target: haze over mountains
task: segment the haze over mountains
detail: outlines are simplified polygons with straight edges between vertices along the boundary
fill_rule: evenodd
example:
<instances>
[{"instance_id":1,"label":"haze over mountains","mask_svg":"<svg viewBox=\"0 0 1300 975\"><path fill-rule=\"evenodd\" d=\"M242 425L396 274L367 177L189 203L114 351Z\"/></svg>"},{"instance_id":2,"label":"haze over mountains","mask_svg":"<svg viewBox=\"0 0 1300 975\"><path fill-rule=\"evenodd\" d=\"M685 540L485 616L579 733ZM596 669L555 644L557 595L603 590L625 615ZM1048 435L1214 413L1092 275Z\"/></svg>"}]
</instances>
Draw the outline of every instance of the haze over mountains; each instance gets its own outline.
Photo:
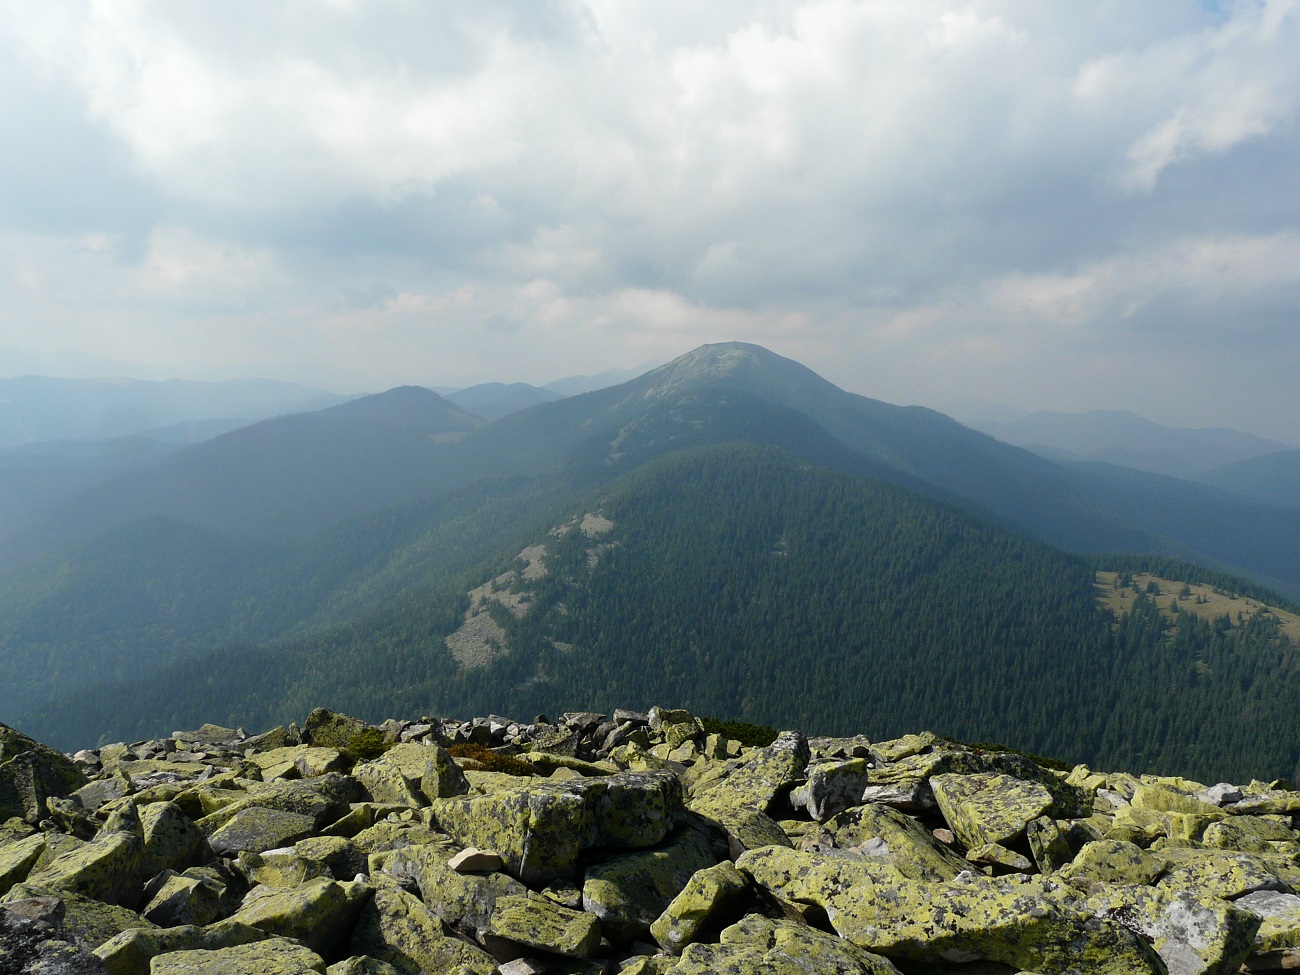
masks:
<instances>
[{"instance_id":1,"label":"haze over mountains","mask_svg":"<svg viewBox=\"0 0 1300 975\"><path fill-rule=\"evenodd\" d=\"M999 439L1057 459L1106 462L1162 474L1195 479L1213 469L1281 451L1295 450L1295 445L1223 428L1183 428L1154 423L1128 411L1095 410L1083 413L1044 411L1014 415L986 404L966 404L949 410L960 420Z\"/></svg>"},{"instance_id":2,"label":"haze over mountains","mask_svg":"<svg viewBox=\"0 0 1300 975\"><path fill-rule=\"evenodd\" d=\"M155 456L53 503L6 532L0 594L1 719L61 744L237 715L268 722L308 701L359 713L548 708L561 688L567 704L667 700L747 719L862 728L863 722L1012 737L1023 747L1066 750L1079 759L1250 765L1253 773L1291 774L1299 760L1282 691L1295 681L1291 642L1263 617L1217 628L1193 615L1174 626L1143 609L1121 624L1098 604L1089 554L1108 553L1106 567L1122 570L1156 559L1185 559L1178 571L1276 603L1258 584L1300 594L1300 507L1285 502L1296 481L1276 467L1270 495L1094 462L1056 462L971 429L932 409L896 406L845 392L800 365L753 345L708 345L620 385L555 400L531 388L491 384L448 397L410 386L305 413L273 418ZM1248 470L1237 483L1264 483Z\"/></svg>"}]
</instances>

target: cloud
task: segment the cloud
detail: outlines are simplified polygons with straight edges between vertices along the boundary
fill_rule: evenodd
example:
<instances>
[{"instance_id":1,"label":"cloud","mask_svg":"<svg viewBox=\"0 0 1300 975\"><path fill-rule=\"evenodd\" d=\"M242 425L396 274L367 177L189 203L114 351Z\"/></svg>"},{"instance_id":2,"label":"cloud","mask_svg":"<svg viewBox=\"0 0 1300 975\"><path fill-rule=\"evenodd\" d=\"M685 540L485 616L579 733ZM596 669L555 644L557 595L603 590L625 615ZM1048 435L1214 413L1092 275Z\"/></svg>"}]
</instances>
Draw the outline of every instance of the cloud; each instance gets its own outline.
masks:
<instances>
[{"instance_id":1,"label":"cloud","mask_svg":"<svg viewBox=\"0 0 1300 975\"><path fill-rule=\"evenodd\" d=\"M1059 342L1096 362L1179 337L1183 356L1260 355L1296 307L1294 239L1299 232L1300 5L1294 0L1242 0L1222 7L1187 0L1115 7L1050 0L767 0L622 4L598 0L456 3L404 0L199 4L51 0L0 11L0 123L27 140L0 167L0 231L14 263L0 273L0 341L82 346L96 323L147 356L306 377L315 368L352 383L478 381L591 372L729 337L759 341L860 381L933 389L1007 379L1001 361L1067 364L1047 346Z\"/></svg>"}]
</instances>

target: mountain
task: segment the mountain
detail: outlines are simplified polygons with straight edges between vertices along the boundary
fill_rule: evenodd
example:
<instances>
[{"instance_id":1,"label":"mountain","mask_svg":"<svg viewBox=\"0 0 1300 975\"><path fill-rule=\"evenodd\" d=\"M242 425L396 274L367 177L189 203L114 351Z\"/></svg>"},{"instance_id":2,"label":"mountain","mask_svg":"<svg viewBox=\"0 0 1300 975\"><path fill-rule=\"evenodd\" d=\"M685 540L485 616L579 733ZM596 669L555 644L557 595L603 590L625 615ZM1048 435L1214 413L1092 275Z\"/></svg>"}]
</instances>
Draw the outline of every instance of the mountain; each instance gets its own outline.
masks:
<instances>
[{"instance_id":1,"label":"mountain","mask_svg":"<svg viewBox=\"0 0 1300 975\"><path fill-rule=\"evenodd\" d=\"M1225 428L1185 428L1162 425L1126 411L1097 410L1080 413L1041 411L1016 416L995 418L993 411L968 405L954 414L971 426L1005 442L1030 449L1053 459L1098 461L1181 478L1193 477L1212 468L1286 449L1291 445Z\"/></svg>"},{"instance_id":2,"label":"mountain","mask_svg":"<svg viewBox=\"0 0 1300 975\"><path fill-rule=\"evenodd\" d=\"M1225 628L1188 613L1172 620L1131 583L1129 611L1117 618L1101 603L1093 565L941 504L873 480L824 469L775 448L732 444L678 452L564 506L530 511L532 525L473 570L430 579L421 572L358 615L344 615L259 649L223 648L160 667L148 676L57 697L19 719L38 736L70 748L92 727L112 738L142 738L199 715L217 721L285 722L311 701L373 718L405 709L440 714L462 709L527 714L567 705L605 711L617 700L639 707L668 695L699 712L803 725L822 735L862 731L881 739L921 725L946 735L995 739L1108 767L1125 762L1147 770L1177 767L1192 775L1292 774L1300 757L1300 718L1290 704L1300 687L1293 645L1267 613ZM426 521L430 544L458 520L470 528L503 515L497 503Z\"/></svg>"},{"instance_id":3,"label":"mountain","mask_svg":"<svg viewBox=\"0 0 1300 975\"><path fill-rule=\"evenodd\" d=\"M523 383L506 384L495 382L470 387L448 394L447 398L465 411L486 420L494 420L511 413L542 403L561 398L561 394L552 390L536 387Z\"/></svg>"},{"instance_id":4,"label":"mountain","mask_svg":"<svg viewBox=\"0 0 1300 975\"><path fill-rule=\"evenodd\" d=\"M214 419L237 419L245 424L286 413L317 409L343 401L348 397L292 384L256 379L209 383L176 380L152 381L126 379L65 379L35 376L0 379L0 448L42 441L105 439L144 433L155 428Z\"/></svg>"},{"instance_id":5,"label":"mountain","mask_svg":"<svg viewBox=\"0 0 1300 975\"><path fill-rule=\"evenodd\" d=\"M1203 472L1198 479L1205 483L1222 489L1247 495L1269 504L1300 509L1300 450L1286 450L1231 463Z\"/></svg>"},{"instance_id":6,"label":"mountain","mask_svg":"<svg viewBox=\"0 0 1300 975\"><path fill-rule=\"evenodd\" d=\"M244 427L173 454L158 464L132 470L56 504L7 541L9 558L47 550L56 545L91 539L106 531L135 522L163 518L248 538L297 536L355 516L428 493L440 476L439 451L482 423L428 389L401 387L313 412L283 416Z\"/></svg>"},{"instance_id":7,"label":"mountain","mask_svg":"<svg viewBox=\"0 0 1300 975\"><path fill-rule=\"evenodd\" d=\"M16 531L41 510L122 473L159 462L177 451L180 447L143 436L132 436L107 440L42 442L0 449L0 538Z\"/></svg>"},{"instance_id":8,"label":"mountain","mask_svg":"<svg viewBox=\"0 0 1300 975\"><path fill-rule=\"evenodd\" d=\"M962 735L968 687L985 688L981 727L1024 733L1024 747L1155 766L1195 759L1205 770L1247 760L1260 773L1292 774L1295 758L1264 732L1287 724L1275 691L1289 686L1291 643L1262 620L1221 630L1205 619L1166 621L1142 607L1118 622L1097 604L1093 564L1064 551L1188 558L1182 578L1233 566L1261 580L1300 587L1300 513L1204 485L1099 464L1056 464L922 408L902 408L845 392L799 364L753 345L708 345L627 383L534 406L485 424L428 390L411 387L238 430L86 491L3 548L26 544L27 560L0 577L0 701L55 741L91 726L124 738L213 715L212 675L220 671L251 721L320 701L357 712L551 707L556 688L581 689L595 707L639 692L748 716L767 712L832 730L842 709L870 708ZM542 569L526 552L567 552L535 589L515 584ZM799 572L783 573L763 560L795 557L781 525L799 525ZM1216 586L1243 591L1250 584L1216 574ZM468 667L446 644L452 643L486 667ZM1199 745L1189 722L1216 732ZM1101 567L1117 572L1126 566L1112 554ZM586 539L608 520L611 537Z\"/></svg>"},{"instance_id":9,"label":"mountain","mask_svg":"<svg viewBox=\"0 0 1300 975\"><path fill-rule=\"evenodd\" d=\"M658 363L647 363L637 367L609 370L593 375L578 375L566 377L548 383L542 388L563 397L572 396L594 391L623 383L642 375L654 368Z\"/></svg>"}]
</instances>

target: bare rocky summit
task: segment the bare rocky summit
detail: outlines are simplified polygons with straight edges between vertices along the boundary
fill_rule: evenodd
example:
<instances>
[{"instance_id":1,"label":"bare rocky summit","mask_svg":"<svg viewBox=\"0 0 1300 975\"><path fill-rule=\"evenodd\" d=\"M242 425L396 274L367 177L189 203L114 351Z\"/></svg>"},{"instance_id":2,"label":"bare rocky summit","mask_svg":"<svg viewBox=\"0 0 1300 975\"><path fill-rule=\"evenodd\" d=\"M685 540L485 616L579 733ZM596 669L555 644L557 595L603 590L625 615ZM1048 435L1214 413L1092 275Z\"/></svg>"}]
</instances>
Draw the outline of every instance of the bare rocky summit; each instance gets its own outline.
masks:
<instances>
[{"instance_id":1,"label":"bare rocky summit","mask_svg":"<svg viewBox=\"0 0 1300 975\"><path fill-rule=\"evenodd\" d=\"M1300 967L1300 795L1284 783L1206 784L1175 778L1048 768L1018 754L974 748L923 733L891 741L811 738L790 730L761 745L731 740L684 711L655 708L648 712L576 713L524 723L504 718L390 720L376 726L318 708L302 724L256 734L210 725L161 740L114 744L65 756L0 724L0 972L171 975L212 973L365 975L595 973L702 975L706 973L933 973L1073 975L1219 975Z\"/></svg>"}]
</instances>

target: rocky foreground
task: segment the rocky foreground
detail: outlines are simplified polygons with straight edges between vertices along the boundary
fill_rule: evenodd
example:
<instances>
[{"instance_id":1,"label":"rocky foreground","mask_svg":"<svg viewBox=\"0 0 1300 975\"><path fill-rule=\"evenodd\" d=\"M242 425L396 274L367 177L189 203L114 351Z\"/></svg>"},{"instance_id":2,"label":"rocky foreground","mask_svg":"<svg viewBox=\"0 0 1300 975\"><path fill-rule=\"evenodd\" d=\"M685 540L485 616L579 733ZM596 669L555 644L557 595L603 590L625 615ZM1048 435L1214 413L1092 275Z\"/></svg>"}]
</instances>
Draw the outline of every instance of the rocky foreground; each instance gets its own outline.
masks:
<instances>
[{"instance_id":1,"label":"rocky foreground","mask_svg":"<svg viewBox=\"0 0 1300 975\"><path fill-rule=\"evenodd\" d=\"M211 725L164 739L62 755L0 724L0 972L182 975L316 972L330 975L592 973L957 973L1222 973L1300 968L1300 793L1262 783L1208 786L1184 779L1048 770L1017 754L979 750L924 734L886 742L782 734L768 747L747 746L705 730L690 713L655 708L649 713L567 714L557 723L518 724L504 719L389 721L378 727L320 709L303 724L255 735Z\"/></svg>"}]
</instances>

